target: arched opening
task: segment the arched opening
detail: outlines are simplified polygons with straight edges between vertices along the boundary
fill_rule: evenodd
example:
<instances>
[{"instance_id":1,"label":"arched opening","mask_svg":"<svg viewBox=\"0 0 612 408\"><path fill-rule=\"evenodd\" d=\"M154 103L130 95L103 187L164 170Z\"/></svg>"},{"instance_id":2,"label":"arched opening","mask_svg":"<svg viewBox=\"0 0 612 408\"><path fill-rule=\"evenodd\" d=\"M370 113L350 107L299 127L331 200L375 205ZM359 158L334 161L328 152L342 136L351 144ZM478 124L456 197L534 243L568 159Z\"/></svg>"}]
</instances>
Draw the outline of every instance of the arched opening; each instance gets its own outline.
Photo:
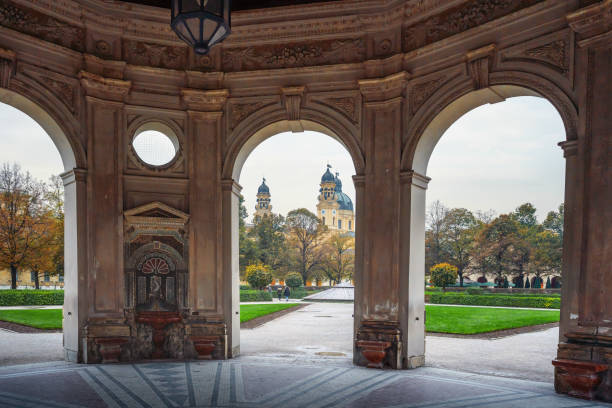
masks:
<instances>
[{"instance_id":1,"label":"arched opening","mask_svg":"<svg viewBox=\"0 0 612 408\"><path fill-rule=\"evenodd\" d=\"M426 186L428 197L437 180L443 183L446 174L446 186L456 196L445 195L449 208L427 199L425 189L413 186L410 207L410 274L431 284L430 267L440 271L445 268L463 272L463 280L457 275L441 286L460 286L446 289L426 288L426 298L432 305L428 306L427 331L440 331L461 338L451 340L446 337L432 337L426 348L429 364L490 374L493 366L502 375L552 382L553 370L550 362L555 356L559 328L539 324L558 320L561 294L557 287L562 262L563 227L558 235L543 224L549 210L563 221L563 208L557 212L558 205L572 200L564 195L562 182L555 183L554 191L544 200L542 184L535 184L539 177L570 177L570 168L565 169L561 151L555 152L556 144L575 134L553 101L558 101L527 88L514 85L498 85L489 88L468 93L443 106L425 126L420 138L406 158L414 172L431 178ZM544 129L537 126L537 119L548 120L548 134L543 143L532 143L525 137L514 143L511 138L516 129ZM432 165L441 166L442 160L434 160L436 149L453 136L458 139L446 148L448 154L462 159L447 160L445 170L434 178ZM484 129L504 136L490 135L489 140L465 137L460 145L458 126L462 123L466 132L480 133ZM443 311L447 318L453 314L452 328L442 328L437 324L443 313L436 304L455 304ZM532 164L530 176L520 167L514 151L529 157ZM555 267L546 269L542 265L546 249L556 257ZM541 108L545 114L518 114L515 110L530 103L533 110ZM556 172L538 170L538 161L550 160ZM506 363L510 343L516 347L517 357ZM497 115L504 110L508 113L487 123L485 114ZM476 189L487 190L490 200L484 200ZM464 242L457 249L457 231L461 231ZM499 173L513 174L513 179L504 181ZM497 274L493 273L492 257L497 257ZM466 125L471 118L478 123L478 128ZM511 322L520 313L525 322ZM459 183L464 178L469 178L470 187ZM493 320L489 323L476 324L477 319ZM553 245L543 241L547 237L556 240ZM528 136L543 137L536 130ZM532 202L540 203L537 214ZM442 194L438 189L433 191L437 198ZM446 345L450 354L440 352ZM492 206L496 214L486 214ZM506 309L494 309L489 306L500 306ZM496 234L503 228L505 235ZM434 250L442 253L432 256Z\"/></svg>"},{"instance_id":2,"label":"arched opening","mask_svg":"<svg viewBox=\"0 0 612 408\"><path fill-rule=\"evenodd\" d=\"M10 124L18 128L22 125L32 132L49 136L59 155L56 160L50 147L46 147L47 153L42 153L34 171L35 177L56 176L59 189L63 188L63 192L58 199L63 201L63 210L59 209L63 218L63 270L45 273L40 270L41 287L64 287L64 300L62 317L63 335L63 342L58 342L56 351L60 351L63 344L63 358L70 361L80 361L80 350L79 331L82 326L84 312L79 304L79 289L83 284L78 277L83 261L78 248L87 245L83 242L84 216L85 174L77 169L79 160L68 137L61 126L44 108L19 94L5 89L0 89L0 108L14 120ZM30 146L27 134L14 145L16 154L7 161L18 163L27 153L30 157L36 155L38 147L35 142ZM27 276L18 286L24 287L35 286L34 275L22 270ZM28 361L28 356L20 356L13 356L23 362ZM31 170L22 166L22 172ZM59 275L53 278L53 274Z\"/></svg>"},{"instance_id":3,"label":"arched opening","mask_svg":"<svg viewBox=\"0 0 612 408\"><path fill-rule=\"evenodd\" d=\"M312 359L351 359L353 347L353 303L345 298L343 302L318 302L253 329L239 331L240 320L235 313L240 307L236 299L248 300L246 293L256 289L247 277L252 271L263 264L271 274L271 283L264 285L273 306L288 303L304 304L303 298L310 296L335 296L326 289L333 288L337 293L342 287L344 297L352 295L355 252L355 237L359 214L355 205L355 190L349 177L361 170L359 155L353 143L330 129L315 122L302 120L301 125L306 132L292 133L288 121L275 122L259 130L246 139L235 155L231 176L242 188L241 192L232 194L231 226L233 251L231 255L234 280L232 285L233 309L232 351L240 344L240 354L260 357L281 355ZM303 228L296 225L298 219L316 220L318 233L312 233L315 244L304 244L293 230ZM259 252L253 248L264 241L263 235L269 230L277 231L282 240L282 249L267 248ZM341 268L328 267L327 259L335 256L331 254L332 245L341 252L336 258L348 259L352 265ZM293 255L306 248L314 254L312 258L296 259ZM250 247L235 245L239 239L248 240ZM241 226L240 214L248 213ZM238 207L243 199L245 204L241 212ZM324 330L326 325L337 330ZM285 291L289 285L289 300ZM298 287L294 281L302 279ZM248 305L243 304L243 313ZM268 250L276 255L269 255Z\"/></svg>"}]
</instances>

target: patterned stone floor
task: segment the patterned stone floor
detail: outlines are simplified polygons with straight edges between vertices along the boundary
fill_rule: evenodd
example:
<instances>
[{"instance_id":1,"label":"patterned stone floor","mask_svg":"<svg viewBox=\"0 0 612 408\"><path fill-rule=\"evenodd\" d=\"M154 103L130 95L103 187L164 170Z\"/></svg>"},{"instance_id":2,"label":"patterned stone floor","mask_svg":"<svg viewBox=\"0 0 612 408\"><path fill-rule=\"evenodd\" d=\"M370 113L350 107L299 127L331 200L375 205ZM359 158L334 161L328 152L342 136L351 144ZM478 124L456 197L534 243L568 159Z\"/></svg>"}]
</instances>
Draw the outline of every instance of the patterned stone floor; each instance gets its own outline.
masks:
<instances>
[{"instance_id":1,"label":"patterned stone floor","mask_svg":"<svg viewBox=\"0 0 612 408\"><path fill-rule=\"evenodd\" d=\"M439 408L484 407L500 408L507 407L535 408L612 407L607 404L578 400L555 394L550 384L478 375L433 368L406 371L376 370L345 366L272 364L238 359L233 361L189 362L162 362L135 364L85 366L60 362L14 366L0 368L0 407L22 408L41 407L57 408L70 407L255 407L311 408L336 407L370 408L375 407L418 407Z\"/></svg>"}]
</instances>

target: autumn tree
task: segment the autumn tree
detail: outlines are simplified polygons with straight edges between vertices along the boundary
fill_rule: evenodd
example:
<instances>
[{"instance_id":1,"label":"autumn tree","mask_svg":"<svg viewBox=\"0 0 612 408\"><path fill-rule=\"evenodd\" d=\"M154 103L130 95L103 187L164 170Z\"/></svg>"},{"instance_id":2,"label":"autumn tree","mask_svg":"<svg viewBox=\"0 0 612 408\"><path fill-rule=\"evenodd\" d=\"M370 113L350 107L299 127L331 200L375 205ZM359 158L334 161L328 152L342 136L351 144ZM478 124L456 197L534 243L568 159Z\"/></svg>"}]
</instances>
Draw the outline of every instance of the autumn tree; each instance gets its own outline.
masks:
<instances>
[{"instance_id":1,"label":"autumn tree","mask_svg":"<svg viewBox=\"0 0 612 408\"><path fill-rule=\"evenodd\" d=\"M27 264L35 259L41 258L39 251L47 248L56 230L50 220L51 212L46 200L46 188L45 184L36 180L27 172L23 172L19 165L4 164L0 170L0 267L9 268L11 276L11 288L16 290L18 269L31 266Z\"/></svg>"},{"instance_id":2,"label":"autumn tree","mask_svg":"<svg viewBox=\"0 0 612 408\"><path fill-rule=\"evenodd\" d=\"M446 261L455 266L460 280L460 286L463 286L463 276L465 271L469 266L472 260L476 234L480 225L472 213L466 209L460 208L456 208L447 211L441 223L440 244Z\"/></svg>"},{"instance_id":3,"label":"autumn tree","mask_svg":"<svg viewBox=\"0 0 612 408\"><path fill-rule=\"evenodd\" d=\"M324 245L324 258L322 264L322 270L329 281L331 286L339 283L346 278L352 278L354 267L354 249L355 241L353 237L349 235L336 234L332 234Z\"/></svg>"},{"instance_id":4,"label":"autumn tree","mask_svg":"<svg viewBox=\"0 0 612 408\"><path fill-rule=\"evenodd\" d=\"M253 225L247 234L255 243L257 247L257 255L260 262L270 266L273 271L277 271L285 265L286 261L286 239L284 231L284 227L285 221L284 217L280 215L271 214L263 217L259 216L255 216L253 220Z\"/></svg>"},{"instance_id":5,"label":"autumn tree","mask_svg":"<svg viewBox=\"0 0 612 408\"><path fill-rule=\"evenodd\" d=\"M511 251L517 237L518 229L518 223L511 215L501 215L483 228L478 235L474 255L477 267L482 271L483 275L487 273L495 274L497 283L504 281L505 275L505 271L509 269L511 262Z\"/></svg>"},{"instance_id":6,"label":"autumn tree","mask_svg":"<svg viewBox=\"0 0 612 408\"><path fill-rule=\"evenodd\" d=\"M286 218L286 231L288 235L288 248L289 260L294 271L298 272L302 276L303 284L305 285L310 276L321 266L323 259L322 243L324 235L327 229L321 222L316 215L304 208L300 208L289 212Z\"/></svg>"},{"instance_id":7,"label":"autumn tree","mask_svg":"<svg viewBox=\"0 0 612 408\"><path fill-rule=\"evenodd\" d=\"M246 226L246 218L248 217L248 213L244 203L244 198L240 195L239 212L239 265L240 275L243 279L245 276L247 266L257 263L260 258L256 242L248 237Z\"/></svg>"},{"instance_id":8,"label":"autumn tree","mask_svg":"<svg viewBox=\"0 0 612 408\"><path fill-rule=\"evenodd\" d=\"M450 285L455 284L458 275L456 267L447 263L441 263L433 266L430 270L430 280L433 285L437 287L441 287L444 289Z\"/></svg>"},{"instance_id":9,"label":"autumn tree","mask_svg":"<svg viewBox=\"0 0 612 408\"><path fill-rule=\"evenodd\" d=\"M425 238L426 254L426 271L429 271L432 266L437 264L443 262L444 258L442 243L443 228L444 220L448 210L438 199L430 205L426 215L426 222L427 226Z\"/></svg>"}]
</instances>

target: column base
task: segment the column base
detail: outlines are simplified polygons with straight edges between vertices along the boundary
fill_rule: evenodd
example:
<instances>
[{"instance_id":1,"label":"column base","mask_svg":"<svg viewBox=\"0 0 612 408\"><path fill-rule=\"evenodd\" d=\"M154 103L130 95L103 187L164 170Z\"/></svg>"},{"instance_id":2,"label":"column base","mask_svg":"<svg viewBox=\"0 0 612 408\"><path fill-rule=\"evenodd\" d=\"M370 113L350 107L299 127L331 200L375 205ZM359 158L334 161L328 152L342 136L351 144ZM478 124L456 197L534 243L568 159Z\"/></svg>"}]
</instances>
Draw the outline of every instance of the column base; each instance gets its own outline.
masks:
<instances>
[{"instance_id":1,"label":"column base","mask_svg":"<svg viewBox=\"0 0 612 408\"><path fill-rule=\"evenodd\" d=\"M401 358L402 352L401 331L399 327L399 322L393 321L383 321L363 320L356 334L354 363L357 365L366 366L372 368L385 368L402 369Z\"/></svg>"},{"instance_id":2,"label":"column base","mask_svg":"<svg viewBox=\"0 0 612 408\"><path fill-rule=\"evenodd\" d=\"M612 402L612 337L580 333L569 333L565 335L569 341L559 344L557 358L552 363L555 367L555 390L559 393L567 394L573 397L590 400L599 400Z\"/></svg>"},{"instance_id":3,"label":"column base","mask_svg":"<svg viewBox=\"0 0 612 408\"><path fill-rule=\"evenodd\" d=\"M417 356L413 356L407 357L404 361L404 368L409 369L413 369L421 367L425 365L425 356L423 355L419 355Z\"/></svg>"}]
</instances>

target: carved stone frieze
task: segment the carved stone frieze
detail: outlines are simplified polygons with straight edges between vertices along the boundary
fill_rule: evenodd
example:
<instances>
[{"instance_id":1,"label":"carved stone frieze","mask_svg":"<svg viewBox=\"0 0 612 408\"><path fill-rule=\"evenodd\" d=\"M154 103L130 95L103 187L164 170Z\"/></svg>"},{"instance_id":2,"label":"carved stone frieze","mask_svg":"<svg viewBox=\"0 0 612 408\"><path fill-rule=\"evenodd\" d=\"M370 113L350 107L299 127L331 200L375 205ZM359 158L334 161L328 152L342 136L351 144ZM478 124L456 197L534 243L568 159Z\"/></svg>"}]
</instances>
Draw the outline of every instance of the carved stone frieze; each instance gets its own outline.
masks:
<instances>
[{"instance_id":1,"label":"carved stone frieze","mask_svg":"<svg viewBox=\"0 0 612 408\"><path fill-rule=\"evenodd\" d=\"M365 56L365 47L362 39L339 39L306 43L302 44L276 45L242 48L226 49L223 53L223 68L226 72L299 67L310 66L324 64L333 64L357 62L363 60Z\"/></svg>"},{"instance_id":2,"label":"carved stone frieze","mask_svg":"<svg viewBox=\"0 0 612 408\"><path fill-rule=\"evenodd\" d=\"M570 72L571 65L572 51L570 32L567 29L542 38L535 39L523 44L520 44L510 47L502 52L501 57L501 61L535 61L541 63L565 76Z\"/></svg>"},{"instance_id":3,"label":"carved stone frieze","mask_svg":"<svg viewBox=\"0 0 612 408\"><path fill-rule=\"evenodd\" d=\"M13 75L14 71L14 63L16 58L16 54L13 51L2 48L0 48L0 87L5 88L9 88L11 79Z\"/></svg>"},{"instance_id":4,"label":"carved stone frieze","mask_svg":"<svg viewBox=\"0 0 612 408\"><path fill-rule=\"evenodd\" d=\"M446 76L441 76L427 81L414 84L410 89L410 104L412 113L414 114L432 94L444 84L448 79Z\"/></svg>"},{"instance_id":5,"label":"carved stone frieze","mask_svg":"<svg viewBox=\"0 0 612 408\"><path fill-rule=\"evenodd\" d=\"M212 112L222 111L230 92L226 89L205 91L194 89L182 89L181 92L182 100L189 110Z\"/></svg>"},{"instance_id":6,"label":"carved stone frieze","mask_svg":"<svg viewBox=\"0 0 612 408\"><path fill-rule=\"evenodd\" d=\"M597 45L601 44L605 45L609 45L610 41L612 26L612 0L603 0L570 14L567 18L570 26L579 36L578 44L582 47L591 45L593 43Z\"/></svg>"},{"instance_id":7,"label":"carved stone frieze","mask_svg":"<svg viewBox=\"0 0 612 408\"><path fill-rule=\"evenodd\" d=\"M569 69L569 42L565 40L557 40L550 43L537 47L525 51L525 55L535 59L541 60L548 62L557 67L563 72L567 72Z\"/></svg>"},{"instance_id":8,"label":"carved stone frieze","mask_svg":"<svg viewBox=\"0 0 612 408\"><path fill-rule=\"evenodd\" d=\"M358 114L356 106L356 101L354 97L339 97L335 98L328 98L324 101L347 116L352 122L356 123L358 120Z\"/></svg>"},{"instance_id":9,"label":"carved stone frieze","mask_svg":"<svg viewBox=\"0 0 612 408\"><path fill-rule=\"evenodd\" d=\"M80 51L84 51L85 35L85 28L70 24L32 9L26 8L11 1L7 0L0 0L0 25L10 28L23 33L75 50Z\"/></svg>"},{"instance_id":10,"label":"carved stone frieze","mask_svg":"<svg viewBox=\"0 0 612 408\"><path fill-rule=\"evenodd\" d=\"M544 0L471 0L448 9L440 13L406 27L403 34L404 42L404 51L411 51L441 40L517 11L543 1Z\"/></svg>"},{"instance_id":11,"label":"carved stone frieze","mask_svg":"<svg viewBox=\"0 0 612 408\"><path fill-rule=\"evenodd\" d=\"M188 51L187 47L175 46L160 44L124 39L123 46L124 60L130 64L170 69L185 69L187 61Z\"/></svg>"},{"instance_id":12,"label":"carved stone frieze","mask_svg":"<svg viewBox=\"0 0 612 408\"><path fill-rule=\"evenodd\" d=\"M230 100L228 108L228 126L230 130L234 129L246 118L257 111L271 105L280 103L280 97L265 97L263 98L245 98L233 100Z\"/></svg>"},{"instance_id":13,"label":"carved stone frieze","mask_svg":"<svg viewBox=\"0 0 612 408\"><path fill-rule=\"evenodd\" d=\"M78 99L77 95L78 89L78 82L76 79L62 75L40 68L33 66L20 64L18 67L18 72L32 79L56 96L72 113L75 113L77 109Z\"/></svg>"},{"instance_id":14,"label":"carved stone frieze","mask_svg":"<svg viewBox=\"0 0 612 408\"><path fill-rule=\"evenodd\" d=\"M131 81L127 81L109 78L104 77L84 71L80 71L79 76L80 82L87 95L102 99L114 101L123 101L131 89Z\"/></svg>"}]
</instances>

